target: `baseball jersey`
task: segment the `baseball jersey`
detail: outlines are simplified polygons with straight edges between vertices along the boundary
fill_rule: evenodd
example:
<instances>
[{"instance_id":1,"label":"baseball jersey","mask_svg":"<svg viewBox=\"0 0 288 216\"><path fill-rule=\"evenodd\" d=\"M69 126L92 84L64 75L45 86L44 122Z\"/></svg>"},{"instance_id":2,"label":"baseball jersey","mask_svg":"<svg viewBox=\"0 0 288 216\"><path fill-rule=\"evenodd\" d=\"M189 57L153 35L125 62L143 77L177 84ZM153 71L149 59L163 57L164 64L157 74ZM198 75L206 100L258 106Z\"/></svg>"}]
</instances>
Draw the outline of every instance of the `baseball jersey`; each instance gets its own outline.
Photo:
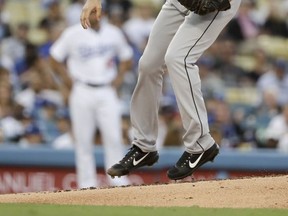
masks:
<instances>
[{"instance_id":1,"label":"baseball jersey","mask_svg":"<svg viewBox=\"0 0 288 216\"><path fill-rule=\"evenodd\" d=\"M74 25L65 29L59 38L52 46L50 49L50 53L53 58L59 62L63 62L67 60L67 65L69 73L72 79L77 81L95 84L108 84L114 79L117 73L116 57L120 61L129 60L132 56L132 49L128 44L124 35L119 28L106 22L101 22L100 29L96 31L96 30L90 28L86 30L80 24Z\"/></svg>"}]
</instances>

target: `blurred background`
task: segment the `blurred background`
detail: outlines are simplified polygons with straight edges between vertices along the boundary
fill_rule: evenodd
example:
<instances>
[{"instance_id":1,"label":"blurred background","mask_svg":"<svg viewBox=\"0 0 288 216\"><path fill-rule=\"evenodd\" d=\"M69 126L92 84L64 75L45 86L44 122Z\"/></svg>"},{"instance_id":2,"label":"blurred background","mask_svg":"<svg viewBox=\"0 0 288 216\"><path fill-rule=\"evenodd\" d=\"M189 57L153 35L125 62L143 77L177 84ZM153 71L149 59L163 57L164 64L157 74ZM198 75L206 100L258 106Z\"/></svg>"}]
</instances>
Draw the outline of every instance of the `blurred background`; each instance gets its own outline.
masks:
<instances>
[{"instance_id":1,"label":"blurred background","mask_svg":"<svg viewBox=\"0 0 288 216\"><path fill-rule=\"evenodd\" d=\"M202 83L202 89L207 108L211 134L220 145L223 152L216 163L202 167L196 179L227 178L251 175L288 173L288 0L242 0L242 4L237 15L227 26L216 41L198 61ZM84 0L0 0L0 193L62 189L73 188L75 184L73 146L71 139L69 114L65 97L62 93L61 84L53 72L48 61L50 47L66 27L79 23L79 19ZM137 63L144 49L153 23L164 1L160 0L107 0L104 4L106 20L121 28L134 51L133 69L126 73L124 82L119 91L122 106L123 126L123 142L129 147L131 139L129 108L131 95L137 79ZM152 170L129 176L136 183L166 182L165 169L176 161L183 146L181 139L183 134L181 121L169 79L166 72L159 117L159 136L157 144L162 156L157 166ZM101 134L96 130L95 137L95 151L98 166L102 166Z\"/></svg>"}]
</instances>

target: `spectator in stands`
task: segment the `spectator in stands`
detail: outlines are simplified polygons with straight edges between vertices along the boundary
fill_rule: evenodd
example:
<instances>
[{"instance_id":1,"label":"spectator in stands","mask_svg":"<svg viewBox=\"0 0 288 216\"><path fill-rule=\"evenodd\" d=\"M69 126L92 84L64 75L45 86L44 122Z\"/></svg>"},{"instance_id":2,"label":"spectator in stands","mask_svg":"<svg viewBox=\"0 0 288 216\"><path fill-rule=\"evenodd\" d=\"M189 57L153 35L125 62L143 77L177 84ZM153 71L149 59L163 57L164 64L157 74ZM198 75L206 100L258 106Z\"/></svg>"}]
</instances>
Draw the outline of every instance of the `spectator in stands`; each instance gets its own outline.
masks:
<instances>
[{"instance_id":1,"label":"spectator in stands","mask_svg":"<svg viewBox=\"0 0 288 216\"><path fill-rule=\"evenodd\" d=\"M72 133L70 117L68 111L65 109L59 109L57 115L57 126L60 133L60 134L52 143L52 147L55 149L74 149L74 142Z\"/></svg>"},{"instance_id":2,"label":"spectator in stands","mask_svg":"<svg viewBox=\"0 0 288 216\"><path fill-rule=\"evenodd\" d=\"M61 1L57 0L46 0L48 1L44 2L44 7L46 11L46 15L40 20L38 26L43 28L47 28L60 22L66 22L61 9Z\"/></svg>"},{"instance_id":3,"label":"spectator in stands","mask_svg":"<svg viewBox=\"0 0 288 216\"><path fill-rule=\"evenodd\" d=\"M252 51L252 56L254 63L253 67L251 69L247 74L247 75L253 83L253 85L255 85L261 75L268 71L270 66L268 56L265 50L259 47Z\"/></svg>"},{"instance_id":4,"label":"spectator in stands","mask_svg":"<svg viewBox=\"0 0 288 216\"><path fill-rule=\"evenodd\" d=\"M119 27L120 26L116 24L118 23L122 23L129 19L130 13L130 9L131 9L133 5L132 6L131 0L107 0L103 1L104 5L106 8L108 12L108 16L109 18L112 22L112 24L114 24ZM114 17L120 19L118 20L114 19L110 16L114 14L112 13L117 14L122 16L120 16ZM120 11L120 14L119 13Z\"/></svg>"},{"instance_id":5,"label":"spectator in stands","mask_svg":"<svg viewBox=\"0 0 288 216\"><path fill-rule=\"evenodd\" d=\"M57 111L58 107L62 107L64 104L61 93L57 90L49 88L49 82L46 77L47 75L42 71L31 69L25 73L25 79L23 79L25 82L26 88L24 89L15 96L15 100L17 104L23 107L23 111L25 115L21 118L23 121L28 120L28 124L32 122L36 125L40 131L41 135L41 139L43 142L51 144L51 143L59 134L56 124L55 113ZM29 118L24 118L29 114Z\"/></svg>"},{"instance_id":6,"label":"spectator in stands","mask_svg":"<svg viewBox=\"0 0 288 216\"><path fill-rule=\"evenodd\" d=\"M287 62L283 59L275 59L273 63L273 66L271 70L263 74L259 79L257 83L257 87L263 100L263 92L269 89L276 91L278 96L277 101L278 104L281 105L288 103L288 93L287 95L288 89L288 79Z\"/></svg>"},{"instance_id":7,"label":"spectator in stands","mask_svg":"<svg viewBox=\"0 0 288 216\"><path fill-rule=\"evenodd\" d=\"M50 69L50 65L46 61L49 56L49 50L54 41L58 38L62 31L66 28L67 24L67 19L66 21L65 16L62 15L61 1L57 0L42 0L43 6L45 10L46 14L39 21L37 27L39 31L43 32L44 38L38 46L38 56L37 61L34 66L38 64L38 69L43 70L43 68L47 68L46 72L45 73L49 75L50 74L50 78L51 78ZM74 19L77 17L73 17ZM55 80L53 83L55 84Z\"/></svg>"},{"instance_id":8,"label":"spectator in stands","mask_svg":"<svg viewBox=\"0 0 288 216\"><path fill-rule=\"evenodd\" d=\"M288 31L287 18L287 14L285 14L285 8L283 8L284 4L279 4L279 1L271 1L270 4L270 12L264 23L262 27L262 34L266 34L268 35L281 37L288 38Z\"/></svg>"},{"instance_id":9,"label":"spectator in stands","mask_svg":"<svg viewBox=\"0 0 288 216\"><path fill-rule=\"evenodd\" d=\"M65 28L67 26L62 22L57 22L59 23L55 23L52 25L47 26L42 28L46 34L47 38L44 42L39 45L38 50L39 57L43 59L47 59L49 56L49 50L51 46L57 39Z\"/></svg>"},{"instance_id":10,"label":"spectator in stands","mask_svg":"<svg viewBox=\"0 0 288 216\"><path fill-rule=\"evenodd\" d=\"M181 143L182 137L184 133L179 112L177 108L174 104L163 104L160 109L159 114L159 121L158 136L156 141L156 145L159 150L160 150L164 147L171 146L181 146Z\"/></svg>"},{"instance_id":11,"label":"spectator in stands","mask_svg":"<svg viewBox=\"0 0 288 216\"><path fill-rule=\"evenodd\" d=\"M271 148L275 148L279 149L279 151L283 152L288 153L288 103L282 106L282 112L278 115L274 117L273 117L271 121L266 129L266 138L267 144L266 142L266 147Z\"/></svg>"},{"instance_id":12,"label":"spectator in stands","mask_svg":"<svg viewBox=\"0 0 288 216\"><path fill-rule=\"evenodd\" d=\"M12 35L8 38L4 39L1 44L1 55L2 53L1 60L2 64L8 69L12 71L17 69L18 65L22 63L25 58L26 52L26 45L30 43L28 37L29 30L30 28L28 23L22 22L24 23L19 23L15 28ZM16 71L20 73L22 71Z\"/></svg>"},{"instance_id":13,"label":"spectator in stands","mask_svg":"<svg viewBox=\"0 0 288 216\"><path fill-rule=\"evenodd\" d=\"M70 4L67 7L65 11L65 16L66 22L68 26L74 25L80 22L79 16L80 17L83 6L85 0L70 0Z\"/></svg>"},{"instance_id":14,"label":"spectator in stands","mask_svg":"<svg viewBox=\"0 0 288 216\"><path fill-rule=\"evenodd\" d=\"M31 113L36 112L38 108L38 100L42 101L40 100L46 99L53 102L59 105L60 107L63 103L63 99L59 91L53 90L54 89L49 89L46 85L47 83L42 81L45 80L38 71L30 71L27 75L27 87L16 95L15 100L19 105L23 106L26 112Z\"/></svg>"},{"instance_id":15,"label":"spectator in stands","mask_svg":"<svg viewBox=\"0 0 288 216\"><path fill-rule=\"evenodd\" d=\"M155 10L153 6L153 2L150 0L146 1L134 1L133 8L131 13L131 17L124 23L123 28L124 31L131 45L138 50L139 53L143 53L144 49L146 46L147 41L154 22L155 20Z\"/></svg>"},{"instance_id":16,"label":"spectator in stands","mask_svg":"<svg viewBox=\"0 0 288 216\"><path fill-rule=\"evenodd\" d=\"M18 110L17 117L23 126L24 129L28 127L28 125L33 124L35 124L35 119L33 115L31 114L33 113L29 113L25 111L24 110L22 106L17 106L17 110L16 113Z\"/></svg>"},{"instance_id":17,"label":"spectator in stands","mask_svg":"<svg viewBox=\"0 0 288 216\"><path fill-rule=\"evenodd\" d=\"M12 88L11 84L10 83L9 72L4 68L0 67L0 142L17 142L22 134L23 132L23 128L21 123L14 115L14 111L15 103L13 99Z\"/></svg>"},{"instance_id":18,"label":"spectator in stands","mask_svg":"<svg viewBox=\"0 0 288 216\"><path fill-rule=\"evenodd\" d=\"M34 147L42 146L44 142L43 143L43 138L40 130L36 124L32 123L33 124L28 125L25 129L24 135L23 136L19 143L19 145L21 148L25 148Z\"/></svg>"},{"instance_id":19,"label":"spectator in stands","mask_svg":"<svg viewBox=\"0 0 288 216\"><path fill-rule=\"evenodd\" d=\"M9 13L6 9L5 11L6 0L0 0L0 42L3 39L8 37L11 36L11 28L9 23L10 17L9 19L10 15Z\"/></svg>"},{"instance_id":20,"label":"spectator in stands","mask_svg":"<svg viewBox=\"0 0 288 216\"><path fill-rule=\"evenodd\" d=\"M10 80L10 72L5 68L0 65L0 82L3 83L9 84L11 83Z\"/></svg>"},{"instance_id":21,"label":"spectator in stands","mask_svg":"<svg viewBox=\"0 0 288 216\"><path fill-rule=\"evenodd\" d=\"M257 37L259 33L259 25L254 21L252 16L251 15L255 7L256 2L252 0L242 0L241 5L239 9L238 15L233 19L230 22L227 26L226 30L226 34L229 38L239 42L241 42L248 39L253 39Z\"/></svg>"},{"instance_id":22,"label":"spectator in stands","mask_svg":"<svg viewBox=\"0 0 288 216\"><path fill-rule=\"evenodd\" d=\"M61 134L60 133L57 126L57 112L59 108L53 101L48 101L50 100L38 98L37 105L37 111L35 111L35 120L43 136L43 139L45 143L51 144L55 139L57 137Z\"/></svg>"},{"instance_id":23,"label":"spectator in stands","mask_svg":"<svg viewBox=\"0 0 288 216\"><path fill-rule=\"evenodd\" d=\"M28 23L19 23L16 27L15 31L13 31L13 35L9 37L4 39L1 43L1 60L0 58L1 63L5 68L11 72L11 74L10 74L13 86L13 91L17 91L21 89L21 85L19 79L19 75L24 72L27 68L27 59L26 59L28 55L27 50L33 46L29 40L28 37L29 30L30 28Z\"/></svg>"},{"instance_id":24,"label":"spectator in stands","mask_svg":"<svg viewBox=\"0 0 288 216\"><path fill-rule=\"evenodd\" d=\"M118 2L114 3L113 2L108 5L104 4L105 9L103 10L108 9L106 10L107 14L107 18L105 18L105 20L107 19L110 23L120 28L121 28L126 19L127 15L125 14L124 9Z\"/></svg>"},{"instance_id":25,"label":"spectator in stands","mask_svg":"<svg viewBox=\"0 0 288 216\"><path fill-rule=\"evenodd\" d=\"M246 71L242 68L239 66L235 64L235 58L237 54L238 49L238 45L234 41L225 39L221 39L216 41L208 51L209 53L208 55L212 54L214 59L215 59L215 74L216 72L220 76L224 83L226 87L240 87L242 83L241 84L241 79L246 75Z\"/></svg>"},{"instance_id":26,"label":"spectator in stands","mask_svg":"<svg viewBox=\"0 0 288 216\"><path fill-rule=\"evenodd\" d=\"M223 81L220 77L219 74L215 73L214 64L215 64L214 59L209 56L204 56L199 59L197 63L199 68L201 72L200 74L201 82L201 88L203 95L204 98L209 98L220 97L225 95L225 86Z\"/></svg>"},{"instance_id":27,"label":"spectator in stands","mask_svg":"<svg viewBox=\"0 0 288 216\"><path fill-rule=\"evenodd\" d=\"M277 91L267 88L269 89L264 90L263 93L263 99L259 105L255 108L255 114L254 116L256 121L254 126L256 130L256 135L255 133L257 143L256 143L258 147L265 147L266 145L266 140L265 135L266 133L266 129L271 120L272 119L280 113L280 107L278 102L277 99L278 94Z\"/></svg>"},{"instance_id":28,"label":"spectator in stands","mask_svg":"<svg viewBox=\"0 0 288 216\"><path fill-rule=\"evenodd\" d=\"M0 76L1 77L0 82L0 142L12 143L16 143L20 138L23 133L23 126L19 120L14 116L14 109L15 104L13 100L11 88L11 86L8 81L10 79L6 78L6 82L3 78L4 78L4 76Z\"/></svg>"},{"instance_id":29,"label":"spectator in stands","mask_svg":"<svg viewBox=\"0 0 288 216\"><path fill-rule=\"evenodd\" d=\"M220 140L219 144L224 148L234 148L239 147L241 143L241 139L243 135L243 131L239 128L237 124L235 124L239 122L234 122L233 115L233 114L230 109L229 104L219 97L218 99L214 99L206 102L210 104L208 104L207 109L208 113L211 127L213 132L219 134L220 136L219 138Z\"/></svg>"}]
</instances>

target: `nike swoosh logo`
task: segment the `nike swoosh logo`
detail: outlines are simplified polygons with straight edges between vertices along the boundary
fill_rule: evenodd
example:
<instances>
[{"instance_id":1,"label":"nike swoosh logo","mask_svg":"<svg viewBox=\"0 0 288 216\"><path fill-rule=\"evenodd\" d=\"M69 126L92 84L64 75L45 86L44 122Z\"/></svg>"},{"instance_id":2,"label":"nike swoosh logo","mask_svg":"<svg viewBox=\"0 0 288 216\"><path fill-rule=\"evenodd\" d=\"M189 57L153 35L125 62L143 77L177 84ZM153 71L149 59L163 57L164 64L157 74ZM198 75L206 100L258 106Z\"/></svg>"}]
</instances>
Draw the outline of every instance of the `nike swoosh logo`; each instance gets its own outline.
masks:
<instances>
[{"instance_id":1,"label":"nike swoosh logo","mask_svg":"<svg viewBox=\"0 0 288 216\"><path fill-rule=\"evenodd\" d=\"M198 158L195 162L191 163L189 160L189 166L191 169L195 168L198 163L202 157L204 153L204 151Z\"/></svg>"},{"instance_id":2,"label":"nike swoosh logo","mask_svg":"<svg viewBox=\"0 0 288 216\"><path fill-rule=\"evenodd\" d=\"M138 160L137 161L134 157L133 163L133 166L136 166L137 165L148 156L149 152L148 153Z\"/></svg>"}]
</instances>

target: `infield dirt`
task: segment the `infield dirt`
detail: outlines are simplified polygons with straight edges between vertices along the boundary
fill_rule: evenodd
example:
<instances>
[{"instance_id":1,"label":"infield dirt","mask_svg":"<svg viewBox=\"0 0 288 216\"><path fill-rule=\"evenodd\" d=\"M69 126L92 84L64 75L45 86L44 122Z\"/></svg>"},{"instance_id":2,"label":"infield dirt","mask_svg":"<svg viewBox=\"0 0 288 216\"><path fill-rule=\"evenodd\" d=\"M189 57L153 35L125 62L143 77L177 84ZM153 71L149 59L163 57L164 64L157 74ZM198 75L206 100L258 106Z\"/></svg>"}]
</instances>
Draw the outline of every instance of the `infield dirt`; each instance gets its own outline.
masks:
<instances>
[{"instance_id":1,"label":"infield dirt","mask_svg":"<svg viewBox=\"0 0 288 216\"><path fill-rule=\"evenodd\" d=\"M49 192L25 193L0 195L0 203L21 203L54 204L92 205L125 206L196 206L203 207L224 208L222 207L233 208L288 208L288 175L283 176L276 176L223 180L203 181L179 183L173 183L162 185L131 186L125 187L101 188L80 190Z\"/></svg>"}]
</instances>

